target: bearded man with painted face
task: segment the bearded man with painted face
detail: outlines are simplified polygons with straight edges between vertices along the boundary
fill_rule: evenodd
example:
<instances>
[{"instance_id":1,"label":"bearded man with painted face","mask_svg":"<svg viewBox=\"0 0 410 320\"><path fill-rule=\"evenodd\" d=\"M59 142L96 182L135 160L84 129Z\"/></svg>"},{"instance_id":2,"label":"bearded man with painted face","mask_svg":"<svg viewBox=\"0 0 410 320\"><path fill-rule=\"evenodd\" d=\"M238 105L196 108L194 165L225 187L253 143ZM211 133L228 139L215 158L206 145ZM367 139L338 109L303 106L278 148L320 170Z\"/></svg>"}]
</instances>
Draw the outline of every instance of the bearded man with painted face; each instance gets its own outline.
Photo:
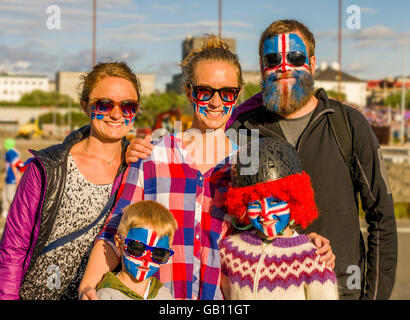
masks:
<instances>
[{"instance_id":1,"label":"bearded man with painted face","mask_svg":"<svg viewBox=\"0 0 410 320\"><path fill-rule=\"evenodd\" d=\"M259 46L262 91L238 106L227 124L227 129L244 130L258 129L261 136L278 136L287 140L299 153L304 170L310 175L315 193L315 200L320 212L319 217L302 232L316 232L329 239L336 257L336 271L340 299L389 299L395 280L397 260L397 235L392 196L378 141L364 116L357 110L329 99L323 89L314 90L315 56L315 38L306 26L296 20L280 20L272 23L262 34ZM352 139L352 170L350 171L338 146L329 121L329 115L335 112L335 103L344 109L347 116ZM359 221L359 194L368 225L368 249L366 253Z\"/></svg>"}]
</instances>

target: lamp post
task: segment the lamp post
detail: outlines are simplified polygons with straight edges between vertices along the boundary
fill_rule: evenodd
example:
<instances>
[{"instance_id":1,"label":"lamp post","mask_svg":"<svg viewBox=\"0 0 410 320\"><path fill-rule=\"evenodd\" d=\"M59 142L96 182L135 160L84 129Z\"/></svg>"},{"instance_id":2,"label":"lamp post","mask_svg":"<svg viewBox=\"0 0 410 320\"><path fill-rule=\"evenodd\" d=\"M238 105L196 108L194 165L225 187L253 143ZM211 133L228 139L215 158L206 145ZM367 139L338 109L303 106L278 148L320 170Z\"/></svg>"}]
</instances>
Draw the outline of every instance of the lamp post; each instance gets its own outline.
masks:
<instances>
[{"instance_id":1,"label":"lamp post","mask_svg":"<svg viewBox=\"0 0 410 320\"><path fill-rule=\"evenodd\" d=\"M405 99L406 93L405 89L406 75L406 56L407 38L405 38L403 42L403 72L402 87L401 108L401 123L400 130L401 142L404 143L405 141Z\"/></svg>"},{"instance_id":2,"label":"lamp post","mask_svg":"<svg viewBox=\"0 0 410 320\"><path fill-rule=\"evenodd\" d=\"M222 0L219 0L218 17L218 35L221 40L222 37Z\"/></svg>"},{"instance_id":3,"label":"lamp post","mask_svg":"<svg viewBox=\"0 0 410 320\"><path fill-rule=\"evenodd\" d=\"M93 39L92 56L92 66L95 66L96 62L96 4L97 6L96 1L97 0L93 0Z\"/></svg>"}]
</instances>

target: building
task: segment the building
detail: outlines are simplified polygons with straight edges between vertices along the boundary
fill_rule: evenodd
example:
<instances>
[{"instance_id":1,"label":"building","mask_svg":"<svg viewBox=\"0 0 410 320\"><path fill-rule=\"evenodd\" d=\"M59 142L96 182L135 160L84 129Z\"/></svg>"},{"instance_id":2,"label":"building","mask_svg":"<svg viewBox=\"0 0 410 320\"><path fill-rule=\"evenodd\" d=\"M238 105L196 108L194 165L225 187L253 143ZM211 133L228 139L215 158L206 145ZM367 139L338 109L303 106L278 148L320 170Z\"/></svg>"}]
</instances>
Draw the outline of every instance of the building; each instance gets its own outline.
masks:
<instances>
[{"instance_id":1,"label":"building","mask_svg":"<svg viewBox=\"0 0 410 320\"><path fill-rule=\"evenodd\" d=\"M199 49L203 46L204 37L193 37L188 35L182 43L182 61L187 57L191 50ZM184 92L182 82L183 84L182 74L177 74L172 77L172 81L166 84L166 91L173 91L179 94L181 94ZM234 53L236 53L236 40L232 38L221 38L228 46L230 50Z\"/></svg>"},{"instance_id":2,"label":"building","mask_svg":"<svg viewBox=\"0 0 410 320\"><path fill-rule=\"evenodd\" d=\"M383 105L384 99L388 97L392 94L402 91L403 79L402 77L398 77L394 78L392 77L388 77L384 79L372 80L367 81L367 95L368 105ZM410 78L406 77L405 82L405 90L408 91L410 90Z\"/></svg>"},{"instance_id":3,"label":"building","mask_svg":"<svg viewBox=\"0 0 410 320\"><path fill-rule=\"evenodd\" d=\"M367 82L350 75L342 71L341 74L341 91L346 97L346 103L362 108L366 106L366 92ZM332 63L332 65L328 67L327 63L322 63L320 69L316 70L314 77L315 83L315 88L322 88L328 91L333 91L338 92L339 78L339 67L337 63Z\"/></svg>"},{"instance_id":4,"label":"building","mask_svg":"<svg viewBox=\"0 0 410 320\"><path fill-rule=\"evenodd\" d=\"M12 75L5 73L0 73L0 101L12 101L14 102L19 101L23 94L28 93L36 89L44 91L48 91L49 85L49 81L46 75Z\"/></svg>"},{"instance_id":5,"label":"building","mask_svg":"<svg viewBox=\"0 0 410 320\"><path fill-rule=\"evenodd\" d=\"M75 101L79 101L82 80L81 77L86 74L86 72L72 71L58 71L56 74L56 91L62 94L65 94L69 96ZM141 91L143 95L149 95L155 91L155 74L137 74L137 78L139 79L141 86Z\"/></svg>"}]
</instances>

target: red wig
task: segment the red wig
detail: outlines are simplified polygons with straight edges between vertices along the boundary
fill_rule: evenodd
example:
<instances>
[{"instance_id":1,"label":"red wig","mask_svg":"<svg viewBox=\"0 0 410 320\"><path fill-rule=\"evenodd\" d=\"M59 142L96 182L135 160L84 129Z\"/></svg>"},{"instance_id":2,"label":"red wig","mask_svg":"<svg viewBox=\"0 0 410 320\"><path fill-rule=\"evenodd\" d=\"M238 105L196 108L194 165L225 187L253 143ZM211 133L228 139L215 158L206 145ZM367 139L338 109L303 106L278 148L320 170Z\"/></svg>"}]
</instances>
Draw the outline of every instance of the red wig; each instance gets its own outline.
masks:
<instances>
[{"instance_id":1,"label":"red wig","mask_svg":"<svg viewBox=\"0 0 410 320\"><path fill-rule=\"evenodd\" d=\"M227 193L226 204L228 212L232 216L236 217L237 221L243 224L249 224L250 222L246 213L249 203L268 197L273 197L279 199L288 203L290 210L290 219L295 221L295 224L299 225L304 229L316 219L318 215L318 210L314 200L314 193L311 184L310 176L304 171L300 173L295 174L279 179L244 187L230 188Z\"/></svg>"}]
</instances>

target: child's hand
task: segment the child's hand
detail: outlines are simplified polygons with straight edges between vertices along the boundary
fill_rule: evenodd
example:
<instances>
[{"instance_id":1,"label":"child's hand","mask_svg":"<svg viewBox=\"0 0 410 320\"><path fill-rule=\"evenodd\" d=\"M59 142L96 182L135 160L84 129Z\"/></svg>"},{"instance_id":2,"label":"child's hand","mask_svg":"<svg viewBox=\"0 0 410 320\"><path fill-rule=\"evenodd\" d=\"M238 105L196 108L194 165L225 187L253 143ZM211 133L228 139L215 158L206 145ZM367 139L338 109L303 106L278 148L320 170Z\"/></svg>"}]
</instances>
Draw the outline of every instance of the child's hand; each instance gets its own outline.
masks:
<instances>
[{"instance_id":1,"label":"child's hand","mask_svg":"<svg viewBox=\"0 0 410 320\"><path fill-rule=\"evenodd\" d=\"M89 287L86 288L86 289L82 291L79 297L79 300L99 300L96 294L96 292L95 288Z\"/></svg>"},{"instance_id":2,"label":"child's hand","mask_svg":"<svg viewBox=\"0 0 410 320\"><path fill-rule=\"evenodd\" d=\"M137 162L140 159L145 159L150 155L151 155L153 147L154 147L151 143L152 138L149 134L142 139L140 138L135 138L133 139L128 147L125 155L125 159L128 165L129 164L133 162Z\"/></svg>"},{"instance_id":3,"label":"child's hand","mask_svg":"<svg viewBox=\"0 0 410 320\"><path fill-rule=\"evenodd\" d=\"M316 233L312 233L308 234L308 236L312 241L314 244L318 249L317 251L316 249L316 254L320 255L320 261L325 262L327 266L331 268L332 269L334 269L335 265L335 256L332 251L329 240L321 236Z\"/></svg>"}]
</instances>

